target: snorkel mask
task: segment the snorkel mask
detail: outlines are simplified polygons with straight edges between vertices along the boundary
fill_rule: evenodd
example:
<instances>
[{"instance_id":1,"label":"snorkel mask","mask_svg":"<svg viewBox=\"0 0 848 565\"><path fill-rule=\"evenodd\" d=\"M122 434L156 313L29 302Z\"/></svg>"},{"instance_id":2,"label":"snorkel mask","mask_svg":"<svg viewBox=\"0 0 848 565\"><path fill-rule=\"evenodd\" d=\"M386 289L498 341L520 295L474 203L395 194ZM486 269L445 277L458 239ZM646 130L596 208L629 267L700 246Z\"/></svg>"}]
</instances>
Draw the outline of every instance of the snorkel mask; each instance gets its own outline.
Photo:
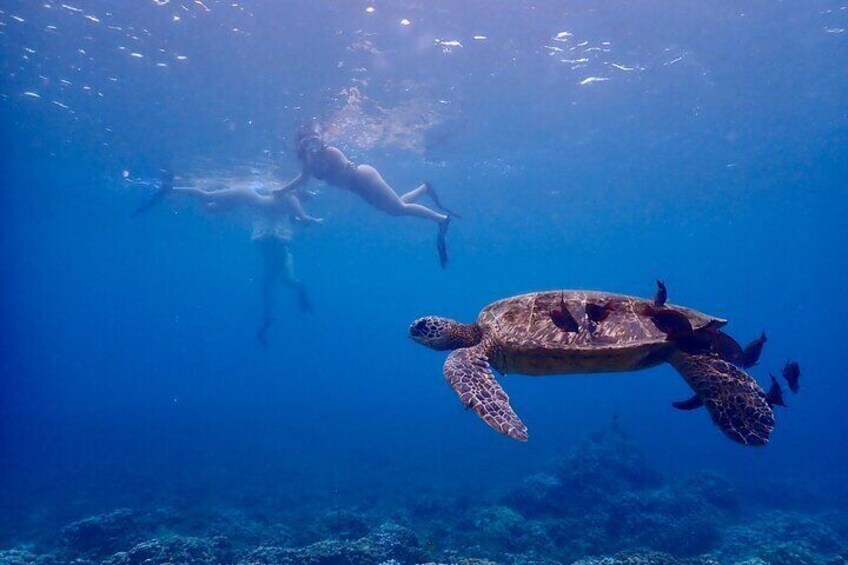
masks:
<instances>
[{"instance_id":1,"label":"snorkel mask","mask_svg":"<svg viewBox=\"0 0 848 565\"><path fill-rule=\"evenodd\" d=\"M324 142L320 135L316 134L311 134L302 139L299 144L299 148L306 153L314 154L324 148Z\"/></svg>"}]
</instances>

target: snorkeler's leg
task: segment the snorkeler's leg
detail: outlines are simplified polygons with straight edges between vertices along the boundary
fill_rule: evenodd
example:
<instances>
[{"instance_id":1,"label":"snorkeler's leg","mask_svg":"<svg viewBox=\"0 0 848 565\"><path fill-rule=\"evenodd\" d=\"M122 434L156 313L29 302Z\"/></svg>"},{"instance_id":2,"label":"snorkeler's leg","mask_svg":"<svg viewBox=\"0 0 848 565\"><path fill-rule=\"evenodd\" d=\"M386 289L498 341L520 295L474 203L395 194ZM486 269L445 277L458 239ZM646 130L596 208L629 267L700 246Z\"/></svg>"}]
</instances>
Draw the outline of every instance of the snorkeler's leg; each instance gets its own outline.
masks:
<instances>
[{"instance_id":1,"label":"snorkeler's leg","mask_svg":"<svg viewBox=\"0 0 848 565\"><path fill-rule=\"evenodd\" d=\"M429 196L438 209L445 213L449 216L460 218L460 216L456 213L442 204L432 184L428 181L423 184L426 188L426 192Z\"/></svg>"},{"instance_id":2,"label":"snorkeler's leg","mask_svg":"<svg viewBox=\"0 0 848 565\"><path fill-rule=\"evenodd\" d=\"M418 217L430 220L440 224L444 222L448 219L447 215L439 213L423 205L411 203L407 204L399 202L399 205L396 209L388 211L394 215L404 215Z\"/></svg>"},{"instance_id":3,"label":"snorkeler's leg","mask_svg":"<svg viewBox=\"0 0 848 565\"><path fill-rule=\"evenodd\" d=\"M211 211L225 211L253 203L258 197L250 192L235 188L229 188L213 190L208 190L195 186L175 186L171 183L165 184L163 181L163 186L150 200L133 214L134 217L152 207L168 194L190 197L200 201Z\"/></svg>"},{"instance_id":4,"label":"snorkeler's leg","mask_svg":"<svg viewBox=\"0 0 848 565\"><path fill-rule=\"evenodd\" d=\"M205 204L208 210L218 212L231 210L236 208L254 203L257 197L249 192L243 190L230 188L218 190L210 191L205 190L194 187L180 187L173 189L176 194L185 194L196 198Z\"/></svg>"},{"instance_id":5,"label":"snorkeler's leg","mask_svg":"<svg viewBox=\"0 0 848 565\"><path fill-rule=\"evenodd\" d=\"M420 217L438 222L443 220L444 216L433 211L421 205L409 202L419 197L427 190L425 185L401 196L386 182L375 168L369 165L360 165L356 168L355 179L352 189L373 206L391 215L408 215Z\"/></svg>"},{"instance_id":6,"label":"snorkeler's leg","mask_svg":"<svg viewBox=\"0 0 848 565\"><path fill-rule=\"evenodd\" d=\"M297 294L298 306L301 312L306 313L312 313L313 307L304 284L296 279L294 273L293 256L286 246L285 253L284 263L281 270L283 283L294 290Z\"/></svg>"},{"instance_id":7,"label":"snorkeler's leg","mask_svg":"<svg viewBox=\"0 0 848 565\"><path fill-rule=\"evenodd\" d=\"M423 183L423 184L416 188L404 194L399 196L400 200L405 203L409 203L413 202L425 194L429 191L429 187L427 183Z\"/></svg>"},{"instance_id":8,"label":"snorkeler's leg","mask_svg":"<svg viewBox=\"0 0 848 565\"><path fill-rule=\"evenodd\" d=\"M262 257L262 275L261 286L262 322L256 334L256 338L263 347L267 348L269 344L267 334L274 321L273 315L274 295L274 286L279 272L277 251L274 247L275 241L271 238L261 238L256 241Z\"/></svg>"},{"instance_id":9,"label":"snorkeler's leg","mask_svg":"<svg viewBox=\"0 0 848 565\"><path fill-rule=\"evenodd\" d=\"M450 216L439 213L425 206L414 203L406 202L384 181L379 173L375 168L368 165L359 165L356 170L357 178L356 191L372 205L391 215L404 215L418 217L433 221L438 224L437 247L442 268L447 264L446 234L448 229ZM425 192L420 187L405 196L411 199ZM426 182L424 186L427 192L432 192Z\"/></svg>"},{"instance_id":10,"label":"snorkeler's leg","mask_svg":"<svg viewBox=\"0 0 848 565\"><path fill-rule=\"evenodd\" d=\"M443 205L430 182L426 182L415 189L400 196L401 201L405 203L411 203L415 201L426 194L429 196L438 209L450 216L453 216L459 218L460 216Z\"/></svg>"}]
</instances>

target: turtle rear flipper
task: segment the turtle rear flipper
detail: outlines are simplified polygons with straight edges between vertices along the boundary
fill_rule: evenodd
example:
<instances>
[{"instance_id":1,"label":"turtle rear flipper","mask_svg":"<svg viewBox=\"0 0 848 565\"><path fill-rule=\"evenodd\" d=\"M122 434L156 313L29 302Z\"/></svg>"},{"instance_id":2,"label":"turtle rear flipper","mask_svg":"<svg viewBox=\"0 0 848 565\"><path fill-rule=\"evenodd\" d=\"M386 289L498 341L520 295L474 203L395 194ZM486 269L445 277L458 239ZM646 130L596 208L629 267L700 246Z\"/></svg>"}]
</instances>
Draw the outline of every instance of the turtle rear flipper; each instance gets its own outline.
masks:
<instances>
[{"instance_id":1,"label":"turtle rear flipper","mask_svg":"<svg viewBox=\"0 0 848 565\"><path fill-rule=\"evenodd\" d=\"M444 365L444 376L465 406L472 409L492 428L499 432L519 441L526 441L528 437L527 428L511 408L508 396L494 378L489 364L485 346L479 345L473 347L457 349L449 355Z\"/></svg>"},{"instance_id":2,"label":"turtle rear flipper","mask_svg":"<svg viewBox=\"0 0 848 565\"><path fill-rule=\"evenodd\" d=\"M731 439L744 445L757 446L766 444L775 425L774 415L763 390L749 375L732 364L711 353L692 354L677 352L669 360L703 402L715 424Z\"/></svg>"}]
</instances>

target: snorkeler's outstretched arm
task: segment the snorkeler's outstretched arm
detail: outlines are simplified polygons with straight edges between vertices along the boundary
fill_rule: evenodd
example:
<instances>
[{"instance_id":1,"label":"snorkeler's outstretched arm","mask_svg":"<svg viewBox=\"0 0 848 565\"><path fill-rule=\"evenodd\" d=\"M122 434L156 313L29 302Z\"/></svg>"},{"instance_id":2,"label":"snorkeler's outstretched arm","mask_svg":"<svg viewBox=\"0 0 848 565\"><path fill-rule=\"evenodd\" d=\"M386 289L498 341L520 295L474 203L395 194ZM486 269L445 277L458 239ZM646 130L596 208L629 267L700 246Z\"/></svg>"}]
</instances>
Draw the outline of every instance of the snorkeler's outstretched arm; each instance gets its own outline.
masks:
<instances>
[{"instance_id":1,"label":"snorkeler's outstretched arm","mask_svg":"<svg viewBox=\"0 0 848 565\"><path fill-rule=\"evenodd\" d=\"M299 187L304 185L310 178L309 171L304 167L301 173L283 186L273 191L272 194L279 197L289 193Z\"/></svg>"},{"instance_id":2,"label":"snorkeler's outstretched arm","mask_svg":"<svg viewBox=\"0 0 848 565\"><path fill-rule=\"evenodd\" d=\"M305 210L301 201L296 194L289 192L284 194L274 193L273 197L276 199L283 199L283 200L290 211L291 215L295 220L310 224L317 224L323 222L323 219L312 216Z\"/></svg>"}]
</instances>

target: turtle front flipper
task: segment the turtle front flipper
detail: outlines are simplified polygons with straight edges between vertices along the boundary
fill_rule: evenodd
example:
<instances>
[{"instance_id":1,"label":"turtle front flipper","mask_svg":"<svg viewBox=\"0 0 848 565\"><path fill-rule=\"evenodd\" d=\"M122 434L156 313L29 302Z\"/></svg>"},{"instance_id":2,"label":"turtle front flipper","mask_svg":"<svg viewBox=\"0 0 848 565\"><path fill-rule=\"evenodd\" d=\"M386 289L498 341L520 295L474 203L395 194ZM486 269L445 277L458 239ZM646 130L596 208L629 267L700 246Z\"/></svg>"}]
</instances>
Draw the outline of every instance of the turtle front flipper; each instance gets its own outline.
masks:
<instances>
[{"instance_id":1,"label":"turtle front flipper","mask_svg":"<svg viewBox=\"0 0 848 565\"><path fill-rule=\"evenodd\" d=\"M527 428L511 408L508 396L495 379L490 367L485 346L481 344L473 347L457 349L449 355L444 365L444 375L450 385L466 407L471 408L492 428L499 432L519 441L526 441L528 437Z\"/></svg>"},{"instance_id":2,"label":"turtle front flipper","mask_svg":"<svg viewBox=\"0 0 848 565\"><path fill-rule=\"evenodd\" d=\"M676 352L669 361L684 378L707 409L713 422L731 439L744 445L757 446L766 444L775 425L774 415L763 390L747 373L713 353L691 354Z\"/></svg>"}]
</instances>

